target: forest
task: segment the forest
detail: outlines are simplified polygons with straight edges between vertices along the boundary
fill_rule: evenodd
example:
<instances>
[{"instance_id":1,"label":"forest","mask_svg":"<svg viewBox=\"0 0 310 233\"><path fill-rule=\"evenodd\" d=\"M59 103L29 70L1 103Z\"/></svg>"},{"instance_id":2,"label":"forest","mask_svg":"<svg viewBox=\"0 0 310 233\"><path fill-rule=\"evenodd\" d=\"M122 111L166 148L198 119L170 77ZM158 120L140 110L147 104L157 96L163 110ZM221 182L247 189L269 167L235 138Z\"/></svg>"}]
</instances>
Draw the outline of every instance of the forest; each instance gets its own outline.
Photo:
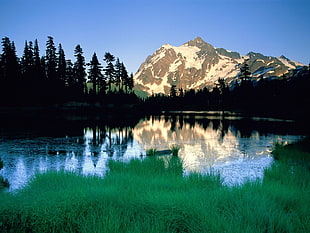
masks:
<instances>
[{"instance_id":1,"label":"forest","mask_svg":"<svg viewBox=\"0 0 310 233\"><path fill-rule=\"evenodd\" d=\"M44 56L40 56L40 51L38 41L26 41L22 57L18 58L16 54L16 50L14 42L7 37L2 38L2 53L0 57L0 106L38 106L64 103L70 101L90 102L95 101L123 96L123 100L127 99L132 93L134 84L133 81L133 74L128 74L126 67L120 60L110 53L106 52L103 59L105 67L102 66L95 52L90 62L86 63L81 46L77 45L74 51L75 62L67 59L61 44L56 48L53 37L49 36L46 45L46 51Z\"/></svg>"},{"instance_id":2,"label":"forest","mask_svg":"<svg viewBox=\"0 0 310 233\"><path fill-rule=\"evenodd\" d=\"M309 67L299 67L280 77L253 79L246 60L240 66L240 73L234 83L226 83L225 78L220 78L216 81L213 89L189 90L178 89L172 84L169 95L155 94L146 98L139 97L135 94L133 73L129 74L124 64L117 58L109 52L105 53L101 63L95 52L87 64L83 55L83 51L80 45L76 46L74 52L75 61L67 60L61 44L56 48L53 37L47 36L45 55L41 57L38 41L26 41L22 57L17 57L15 45L7 36L2 39L2 52L0 56L0 106L4 107L13 106L47 106L56 105L60 106L71 102L82 103L87 106L94 105L101 107L110 106L109 111L125 105L135 112L144 112L149 114L172 110L202 110L239 111L244 113L297 118L305 120L309 114L310 98L310 82Z\"/></svg>"}]
</instances>

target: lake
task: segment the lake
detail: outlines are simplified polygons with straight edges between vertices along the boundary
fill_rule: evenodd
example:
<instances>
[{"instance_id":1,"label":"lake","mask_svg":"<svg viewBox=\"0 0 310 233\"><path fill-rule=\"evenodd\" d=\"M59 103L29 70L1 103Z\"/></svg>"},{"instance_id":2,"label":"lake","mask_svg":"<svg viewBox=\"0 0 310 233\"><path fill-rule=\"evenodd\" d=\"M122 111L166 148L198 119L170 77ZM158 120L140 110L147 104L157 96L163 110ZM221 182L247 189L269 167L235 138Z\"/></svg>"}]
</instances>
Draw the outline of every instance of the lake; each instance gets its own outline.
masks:
<instances>
[{"instance_id":1,"label":"lake","mask_svg":"<svg viewBox=\"0 0 310 233\"><path fill-rule=\"evenodd\" d=\"M21 188L33 177L35 173L50 170L66 170L88 175L94 175L103 176L107 170L107 161L111 159L127 161L133 158L145 159L146 155L146 150L154 148L158 151L168 150L172 145L180 145L179 157L184 161L184 174L194 171L204 173L212 171L219 172L227 185L241 184L247 180L253 180L263 177L263 170L273 162L271 152L274 144L278 142L287 144L298 140L304 137L305 133L302 126L293 121L277 119L253 117L245 117L232 113L224 117L215 113L197 112L171 112L164 115L141 117L125 117L119 116L99 117L91 119L61 119L55 120L33 119L25 121L2 121L0 125L0 156L4 163L4 168L0 171L0 175L9 181L11 191Z\"/></svg>"}]
</instances>

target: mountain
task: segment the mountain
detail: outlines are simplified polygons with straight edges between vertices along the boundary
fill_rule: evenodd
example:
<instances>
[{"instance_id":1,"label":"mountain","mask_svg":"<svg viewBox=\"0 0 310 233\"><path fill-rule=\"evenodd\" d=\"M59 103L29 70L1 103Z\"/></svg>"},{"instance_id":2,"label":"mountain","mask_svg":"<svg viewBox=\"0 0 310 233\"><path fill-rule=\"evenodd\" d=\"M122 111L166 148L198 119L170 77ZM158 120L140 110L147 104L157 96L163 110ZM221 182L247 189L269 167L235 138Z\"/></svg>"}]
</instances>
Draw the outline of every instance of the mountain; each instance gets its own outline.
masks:
<instances>
[{"instance_id":1,"label":"mountain","mask_svg":"<svg viewBox=\"0 0 310 233\"><path fill-rule=\"evenodd\" d=\"M163 45L143 62L134 77L135 81L135 88L140 91L145 91L150 95L160 93L168 94L172 85L176 85L176 87L184 90L195 89L201 89L205 87L212 88L215 82L220 78L224 78L227 84L238 78L239 70L238 65L244 62L244 59L248 59L250 70L254 79L277 77L281 76L291 70L304 65L298 62L292 61L284 56L277 57L265 56L263 54L251 52L244 56L240 55L238 52L234 52L221 48L216 48L202 40L202 38L198 37L178 47L167 44Z\"/></svg>"}]
</instances>

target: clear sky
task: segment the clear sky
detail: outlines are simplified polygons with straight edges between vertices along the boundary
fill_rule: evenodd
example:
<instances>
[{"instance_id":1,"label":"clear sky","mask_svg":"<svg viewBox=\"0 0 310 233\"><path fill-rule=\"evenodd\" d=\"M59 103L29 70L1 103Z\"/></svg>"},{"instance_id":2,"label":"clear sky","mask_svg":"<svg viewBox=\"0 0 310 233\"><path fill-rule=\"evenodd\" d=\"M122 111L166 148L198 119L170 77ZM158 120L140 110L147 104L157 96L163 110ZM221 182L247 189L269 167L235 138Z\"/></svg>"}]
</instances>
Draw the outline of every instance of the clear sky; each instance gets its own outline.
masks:
<instances>
[{"instance_id":1,"label":"clear sky","mask_svg":"<svg viewBox=\"0 0 310 233\"><path fill-rule=\"evenodd\" d=\"M306 64L310 63L310 0L158 0L154 1L150 0L0 0L0 38L7 36L16 44L18 56L22 56L25 40L32 41L38 39L41 52L41 56L45 54L45 45L48 35L54 36L55 45L62 43L67 59L74 59L73 52L76 45L81 44L87 63L91 58L92 54L96 52L101 63L105 52L110 52L124 62L129 72L135 73L143 61L163 44L178 46L198 36L215 47L220 47L245 54L251 51L263 53L265 55L277 56L284 55L289 58Z\"/></svg>"}]
</instances>

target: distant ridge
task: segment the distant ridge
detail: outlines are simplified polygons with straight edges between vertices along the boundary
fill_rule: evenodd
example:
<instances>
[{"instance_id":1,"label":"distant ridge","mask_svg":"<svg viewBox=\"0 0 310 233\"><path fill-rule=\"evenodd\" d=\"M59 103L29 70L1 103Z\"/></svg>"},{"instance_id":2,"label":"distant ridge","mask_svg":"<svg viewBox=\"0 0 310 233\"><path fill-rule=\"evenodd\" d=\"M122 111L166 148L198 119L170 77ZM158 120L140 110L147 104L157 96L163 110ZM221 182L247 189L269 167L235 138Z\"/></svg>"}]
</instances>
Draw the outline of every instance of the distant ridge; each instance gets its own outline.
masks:
<instances>
[{"instance_id":1,"label":"distant ridge","mask_svg":"<svg viewBox=\"0 0 310 233\"><path fill-rule=\"evenodd\" d=\"M205 87L212 88L215 82L220 78L224 78L228 84L237 79L239 72L238 64L242 63L247 58L249 66L254 79L269 78L279 77L289 72L289 70L298 68L305 65L295 61L292 61L284 56L276 57L266 56L259 53L251 52L243 56L239 53L230 51L223 48L217 48L206 42L201 37L197 37L193 40L191 40L178 47L167 44L163 45L143 62L134 77L136 89L147 92L148 95L160 93L168 94L172 85L185 90L194 89L201 89Z\"/></svg>"}]
</instances>

